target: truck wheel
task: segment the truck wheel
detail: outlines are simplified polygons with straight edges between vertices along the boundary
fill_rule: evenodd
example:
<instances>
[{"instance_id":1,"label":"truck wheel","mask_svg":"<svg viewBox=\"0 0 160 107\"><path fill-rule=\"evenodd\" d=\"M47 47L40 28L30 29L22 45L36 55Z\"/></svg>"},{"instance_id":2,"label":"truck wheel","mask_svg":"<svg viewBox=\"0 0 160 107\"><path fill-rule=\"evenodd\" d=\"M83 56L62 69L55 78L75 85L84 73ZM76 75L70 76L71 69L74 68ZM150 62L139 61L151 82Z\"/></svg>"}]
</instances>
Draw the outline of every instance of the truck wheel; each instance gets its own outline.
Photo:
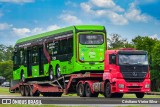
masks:
<instances>
[{"instance_id":1,"label":"truck wheel","mask_svg":"<svg viewBox=\"0 0 160 107\"><path fill-rule=\"evenodd\" d=\"M136 97L139 98L143 98L144 97L144 93L136 93Z\"/></svg>"},{"instance_id":2,"label":"truck wheel","mask_svg":"<svg viewBox=\"0 0 160 107\"><path fill-rule=\"evenodd\" d=\"M22 70L21 77L21 82L25 82L25 76L23 71Z\"/></svg>"},{"instance_id":3,"label":"truck wheel","mask_svg":"<svg viewBox=\"0 0 160 107\"><path fill-rule=\"evenodd\" d=\"M85 91L86 97L98 97L98 94L100 94L96 92L92 93L91 90L91 89L88 83L85 85Z\"/></svg>"},{"instance_id":4,"label":"truck wheel","mask_svg":"<svg viewBox=\"0 0 160 107\"><path fill-rule=\"evenodd\" d=\"M25 96L25 87L23 86L21 86L20 89L21 96Z\"/></svg>"},{"instance_id":5,"label":"truck wheel","mask_svg":"<svg viewBox=\"0 0 160 107\"><path fill-rule=\"evenodd\" d=\"M111 87L110 82L108 82L106 83L104 88L105 88L104 92L104 96L107 98L112 98L113 96L113 94L111 92Z\"/></svg>"},{"instance_id":6,"label":"truck wheel","mask_svg":"<svg viewBox=\"0 0 160 107\"><path fill-rule=\"evenodd\" d=\"M54 69L50 68L49 73L49 79L50 81L54 80L54 75L53 70Z\"/></svg>"},{"instance_id":7,"label":"truck wheel","mask_svg":"<svg viewBox=\"0 0 160 107\"><path fill-rule=\"evenodd\" d=\"M33 90L31 86L29 86L29 95L32 96L33 96Z\"/></svg>"},{"instance_id":8,"label":"truck wheel","mask_svg":"<svg viewBox=\"0 0 160 107\"><path fill-rule=\"evenodd\" d=\"M61 77L60 68L59 64L58 66L57 64L56 71L56 76L57 78Z\"/></svg>"},{"instance_id":9,"label":"truck wheel","mask_svg":"<svg viewBox=\"0 0 160 107\"><path fill-rule=\"evenodd\" d=\"M30 90L29 86L25 86L25 94L26 96L30 96Z\"/></svg>"},{"instance_id":10,"label":"truck wheel","mask_svg":"<svg viewBox=\"0 0 160 107\"><path fill-rule=\"evenodd\" d=\"M81 97L85 97L85 93L84 86L81 82L78 86L78 95Z\"/></svg>"},{"instance_id":11,"label":"truck wheel","mask_svg":"<svg viewBox=\"0 0 160 107\"><path fill-rule=\"evenodd\" d=\"M33 95L34 96L38 96L36 97L40 96L40 92L38 91L36 91Z\"/></svg>"}]
</instances>

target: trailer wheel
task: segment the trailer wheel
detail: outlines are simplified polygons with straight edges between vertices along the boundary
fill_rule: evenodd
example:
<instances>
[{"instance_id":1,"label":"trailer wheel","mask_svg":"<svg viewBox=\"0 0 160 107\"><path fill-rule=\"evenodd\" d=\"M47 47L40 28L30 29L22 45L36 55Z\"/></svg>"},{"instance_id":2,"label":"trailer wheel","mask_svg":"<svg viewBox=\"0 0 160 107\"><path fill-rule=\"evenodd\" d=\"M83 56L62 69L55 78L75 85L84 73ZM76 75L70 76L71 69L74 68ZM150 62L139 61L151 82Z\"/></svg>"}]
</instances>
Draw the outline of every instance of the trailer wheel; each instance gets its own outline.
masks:
<instances>
[{"instance_id":1,"label":"trailer wheel","mask_svg":"<svg viewBox=\"0 0 160 107\"><path fill-rule=\"evenodd\" d=\"M56 76L57 78L61 77L60 66L58 64L56 67Z\"/></svg>"},{"instance_id":2,"label":"trailer wheel","mask_svg":"<svg viewBox=\"0 0 160 107\"><path fill-rule=\"evenodd\" d=\"M29 86L25 86L25 94L26 96L30 96L30 90Z\"/></svg>"},{"instance_id":3,"label":"trailer wheel","mask_svg":"<svg viewBox=\"0 0 160 107\"><path fill-rule=\"evenodd\" d=\"M78 91L77 91L79 96L81 97L85 97L85 93L84 86L82 83L79 83L78 87Z\"/></svg>"},{"instance_id":4,"label":"trailer wheel","mask_svg":"<svg viewBox=\"0 0 160 107\"><path fill-rule=\"evenodd\" d=\"M136 97L139 98L143 98L144 97L144 93L136 93Z\"/></svg>"},{"instance_id":5,"label":"trailer wheel","mask_svg":"<svg viewBox=\"0 0 160 107\"><path fill-rule=\"evenodd\" d=\"M104 89L105 87L104 92L104 96L107 98L112 98L114 96L111 92L111 87L110 82L108 82L106 83Z\"/></svg>"},{"instance_id":6,"label":"trailer wheel","mask_svg":"<svg viewBox=\"0 0 160 107\"><path fill-rule=\"evenodd\" d=\"M25 96L25 87L23 86L21 86L20 89L21 96Z\"/></svg>"},{"instance_id":7,"label":"trailer wheel","mask_svg":"<svg viewBox=\"0 0 160 107\"><path fill-rule=\"evenodd\" d=\"M54 76L53 69L51 67L49 70L49 79L50 81L54 80Z\"/></svg>"},{"instance_id":8,"label":"trailer wheel","mask_svg":"<svg viewBox=\"0 0 160 107\"><path fill-rule=\"evenodd\" d=\"M31 86L29 86L29 95L32 96L33 96L33 90Z\"/></svg>"},{"instance_id":9,"label":"trailer wheel","mask_svg":"<svg viewBox=\"0 0 160 107\"><path fill-rule=\"evenodd\" d=\"M85 91L86 97L98 97L98 94L100 94L96 92L92 93L91 90L91 89L88 83L86 83L85 87Z\"/></svg>"}]
</instances>

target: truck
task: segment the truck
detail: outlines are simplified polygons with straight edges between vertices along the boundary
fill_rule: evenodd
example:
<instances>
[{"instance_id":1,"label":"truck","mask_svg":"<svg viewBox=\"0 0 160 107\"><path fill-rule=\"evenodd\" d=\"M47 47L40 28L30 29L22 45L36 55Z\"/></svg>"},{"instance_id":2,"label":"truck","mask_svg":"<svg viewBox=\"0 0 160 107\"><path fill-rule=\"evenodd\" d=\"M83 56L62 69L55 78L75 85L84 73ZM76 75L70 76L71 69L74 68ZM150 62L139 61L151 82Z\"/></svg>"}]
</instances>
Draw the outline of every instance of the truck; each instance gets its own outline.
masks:
<instances>
[{"instance_id":1,"label":"truck","mask_svg":"<svg viewBox=\"0 0 160 107\"><path fill-rule=\"evenodd\" d=\"M113 50L106 50L105 54L104 67L104 72L102 73L91 73L93 72L78 73L66 75L64 75L51 81L32 81L24 82L20 81L16 83L17 82L12 82L12 84L10 88L10 92L20 92L22 96L38 96L41 94L44 96L56 96L60 97L62 94L77 93L78 96L83 97L98 97L99 93L103 94L106 98L122 98L124 93L133 93L135 94L137 98L143 98L145 94L145 93L150 92L150 73L149 69L148 56L146 51L141 50L137 50L126 48L125 49Z\"/></svg>"}]
</instances>

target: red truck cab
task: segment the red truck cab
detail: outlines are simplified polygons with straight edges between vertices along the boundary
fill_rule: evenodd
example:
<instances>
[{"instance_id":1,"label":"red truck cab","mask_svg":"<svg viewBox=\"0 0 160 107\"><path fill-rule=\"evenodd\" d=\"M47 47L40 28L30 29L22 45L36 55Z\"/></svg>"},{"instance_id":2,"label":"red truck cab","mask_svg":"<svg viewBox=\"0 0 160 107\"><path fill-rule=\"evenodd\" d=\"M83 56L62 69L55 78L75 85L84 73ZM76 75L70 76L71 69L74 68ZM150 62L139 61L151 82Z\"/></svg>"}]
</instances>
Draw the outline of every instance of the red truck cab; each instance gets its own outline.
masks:
<instances>
[{"instance_id":1,"label":"red truck cab","mask_svg":"<svg viewBox=\"0 0 160 107\"><path fill-rule=\"evenodd\" d=\"M118 97L122 97L124 93L135 93L137 98L143 98L145 93L150 92L150 75L148 59L147 52L142 50L126 49L121 49L119 50L107 50L105 54L104 72L103 76L104 86L104 93L105 97L112 97L116 96Z\"/></svg>"}]
</instances>

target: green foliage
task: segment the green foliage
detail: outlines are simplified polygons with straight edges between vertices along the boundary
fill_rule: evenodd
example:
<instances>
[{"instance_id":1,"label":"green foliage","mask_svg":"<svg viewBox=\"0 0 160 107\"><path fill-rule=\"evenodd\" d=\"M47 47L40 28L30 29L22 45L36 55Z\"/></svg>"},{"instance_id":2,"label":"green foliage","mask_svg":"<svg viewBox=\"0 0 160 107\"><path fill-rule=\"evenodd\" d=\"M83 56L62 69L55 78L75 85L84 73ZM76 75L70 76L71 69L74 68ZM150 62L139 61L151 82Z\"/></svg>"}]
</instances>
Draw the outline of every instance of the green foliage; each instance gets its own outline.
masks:
<instances>
[{"instance_id":1,"label":"green foliage","mask_svg":"<svg viewBox=\"0 0 160 107\"><path fill-rule=\"evenodd\" d=\"M143 37L142 36L138 36L133 39L132 40L134 45L136 49L141 50L149 51L148 52L149 56L150 55L152 51L152 50L154 47L154 46L158 40L157 39L153 39L147 36Z\"/></svg>"},{"instance_id":2,"label":"green foliage","mask_svg":"<svg viewBox=\"0 0 160 107\"><path fill-rule=\"evenodd\" d=\"M0 61L5 61L13 59L12 58L13 47L11 46L6 46L2 44L0 44Z\"/></svg>"},{"instance_id":3,"label":"green foliage","mask_svg":"<svg viewBox=\"0 0 160 107\"><path fill-rule=\"evenodd\" d=\"M127 41L127 39L120 38L122 37L118 34L111 34L110 36L112 37L107 39L109 45L109 49L113 49L126 48L133 48L134 47L133 44L132 44Z\"/></svg>"},{"instance_id":4,"label":"green foliage","mask_svg":"<svg viewBox=\"0 0 160 107\"><path fill-rule=\"evenodd\" d=\"M10 80L12 77L13 66L13 62L10 60L6 61L0 62L0 75L4 77L8 80Z\"/></svg>"}]
</instances>

